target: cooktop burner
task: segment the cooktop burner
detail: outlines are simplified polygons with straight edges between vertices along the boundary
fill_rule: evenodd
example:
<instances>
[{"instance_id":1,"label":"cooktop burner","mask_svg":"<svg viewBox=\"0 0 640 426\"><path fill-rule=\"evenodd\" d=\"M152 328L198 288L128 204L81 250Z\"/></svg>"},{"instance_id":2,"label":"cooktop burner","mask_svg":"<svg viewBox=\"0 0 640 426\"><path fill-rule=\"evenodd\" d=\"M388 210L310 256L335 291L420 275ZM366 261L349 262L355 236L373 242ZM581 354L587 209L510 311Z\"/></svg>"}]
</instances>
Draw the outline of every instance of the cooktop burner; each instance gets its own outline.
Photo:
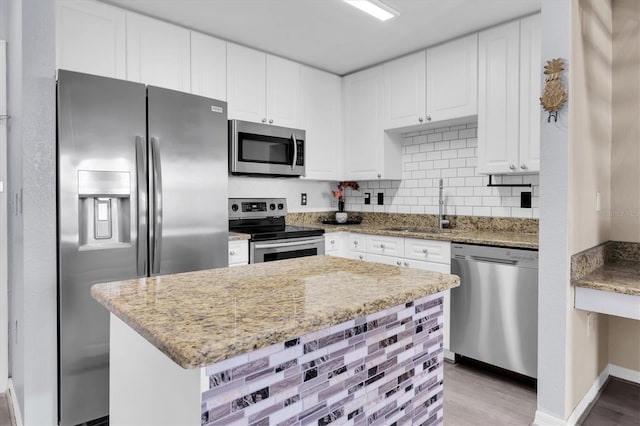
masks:
<instances>
[{"instance_id":1,"label":"cooktop burner","mask_svg":"<svg viewBox=\"0 0 640 426\"><path fill-rule=\"evenodd\" d=\"M324 229L286 225L285 218L287 212L286 205L286 199L282 198L254 198L250 199L242 198L231 198L229 201L229 230L235 232L251 234L251 241L262 241L291 238L302 238L306 237L319 236L324 234Z\"/></svg>"}]
</instances>

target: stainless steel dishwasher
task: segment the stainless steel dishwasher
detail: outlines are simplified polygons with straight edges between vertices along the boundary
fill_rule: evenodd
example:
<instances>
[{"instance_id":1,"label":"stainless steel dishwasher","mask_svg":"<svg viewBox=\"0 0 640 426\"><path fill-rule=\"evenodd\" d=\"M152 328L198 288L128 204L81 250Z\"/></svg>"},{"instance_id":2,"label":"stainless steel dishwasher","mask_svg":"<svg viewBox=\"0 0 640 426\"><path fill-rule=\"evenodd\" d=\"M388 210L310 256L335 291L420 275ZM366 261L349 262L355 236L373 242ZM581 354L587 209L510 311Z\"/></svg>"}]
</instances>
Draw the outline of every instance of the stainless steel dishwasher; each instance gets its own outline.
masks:
<instances>
[{"instance_id":1,"label":"stainless steel dishwasher","mask_svg":"<svg viewBox=\"0 0 640 426\"><path fill-rule=\"evenodd\" d=\"M451 273L459 276L461 280L460 286L451 290L451 333L450 350L455 353L531 377L537 378L538 251L462 244L453 243L452 249Z\"/></svg>"}]
</instances>

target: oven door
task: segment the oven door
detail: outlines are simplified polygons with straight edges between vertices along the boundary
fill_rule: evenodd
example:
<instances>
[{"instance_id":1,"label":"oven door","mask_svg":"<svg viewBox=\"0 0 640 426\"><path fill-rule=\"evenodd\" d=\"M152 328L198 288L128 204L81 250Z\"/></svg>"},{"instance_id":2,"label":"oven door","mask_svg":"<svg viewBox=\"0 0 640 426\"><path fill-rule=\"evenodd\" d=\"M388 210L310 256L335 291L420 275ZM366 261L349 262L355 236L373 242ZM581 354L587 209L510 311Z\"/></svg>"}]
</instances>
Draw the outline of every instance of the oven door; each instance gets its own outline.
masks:
<instances>
[{"instance_id":1,"label":"oven door","mask_svg":"<svg viewBox=\"0 0 640 426\"><path fill-rule=\"evenodd\" d=\"M235 174L264 174L284 176L300 176L305 174L304 147L305 131L236 120L230 120L230 127L231 142L230 147L230 171Z\"/></svg>"},{"instance_id":2,"label":"oven door","mask_svg":"<svg viewBox=\"0 0 640 426\"><path fill-rule=\"evenodd\" d=\"M318 237L290 238L267 241L250 242L250 263L259 263L286 259L324 254L325 244L324 236Z\"/></svg>"}]
</instances>

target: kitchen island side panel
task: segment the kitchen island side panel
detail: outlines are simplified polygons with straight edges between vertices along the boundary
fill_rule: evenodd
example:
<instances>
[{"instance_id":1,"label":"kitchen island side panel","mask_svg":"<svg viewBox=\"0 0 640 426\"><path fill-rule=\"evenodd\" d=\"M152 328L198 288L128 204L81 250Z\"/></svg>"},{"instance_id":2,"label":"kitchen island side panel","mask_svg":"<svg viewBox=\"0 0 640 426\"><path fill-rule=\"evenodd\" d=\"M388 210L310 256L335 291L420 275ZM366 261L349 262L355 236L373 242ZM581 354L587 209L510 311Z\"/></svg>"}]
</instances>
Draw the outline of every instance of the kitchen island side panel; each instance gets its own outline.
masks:
<instances>
[{"instance_id":1,"label":"kitchen island side panel","mask_svg":"<svg viewBox=\"0 0 640 426\"><path fill-rule=\"evenodd\" d=\"M206 375L201 398L201 424L214 426L231 424L260 425L394 424L434 425L442 423L443 409L443 301L442 292L327 328L204 367Z\"/></svg>"}]
</instances>

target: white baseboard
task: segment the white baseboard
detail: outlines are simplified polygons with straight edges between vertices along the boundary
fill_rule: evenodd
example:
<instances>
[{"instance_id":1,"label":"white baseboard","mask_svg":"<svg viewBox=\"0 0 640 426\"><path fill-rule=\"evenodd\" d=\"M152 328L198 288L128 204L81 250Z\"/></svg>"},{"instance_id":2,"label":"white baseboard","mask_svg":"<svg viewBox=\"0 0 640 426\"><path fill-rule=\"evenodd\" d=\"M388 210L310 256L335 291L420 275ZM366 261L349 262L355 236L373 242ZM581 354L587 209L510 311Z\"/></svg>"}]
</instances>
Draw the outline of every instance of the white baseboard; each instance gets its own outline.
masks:
<instances>
[{"instance_id":1,"label":"white baseboard","mask_svg":"<svg viewBox=\"0 0 640 426\"><path fill-rule=\"evenodd\" d=\"M562 419L540 411L536 411L533 426L574 426L580 419L596 398L609 376L640 384L640 371L633 370L610 364L608 364L597 378L573 411L566 421Z\"/></svg>"},{"instance_id":2,"label":"white baseboard","mask_svg":"<svg viewBox=\"0 0 640 426\"><path fill-rule=\"evenodd\" d=\"M563 419L554 416L537 410L535 416L532 426L565 426L565 423Z\"/></svg>"},{"instance_id":3,"label":"white baseboard","mask_svg":"<svg viewBox=\"0 0 640 426\"><path fill-rule=\"evenodd\" d=\"M637 371L618 366L609 363L608 367L608 371L610 376L618 378L639 384L640 384L640 371Z\"/></svg>"},{"instance_id":4,"label":"white baseboard","mask_svg":"<svg viewBox=\"0 0 640 426\"><path fill-rule=\"evenodd\" d=\"M572 426L575 425L597 397L599 393L609 376L609 364L603 370L583 397L576 406L566 422L566 425Z\"/></svg>"},{"instance_id":5,"label":"white baseboard","mask_svg":"<svg viewBox=\"0 0 640 426\"><path fill-rule=\"evenodd\" d=\"M8 390L10 394L10 397L13 409L13 413L15 418L16 426L23 426L23 423L19 406L16 395L16 393L11 377L8 380Z\"/></svg>"}]
</instances>

